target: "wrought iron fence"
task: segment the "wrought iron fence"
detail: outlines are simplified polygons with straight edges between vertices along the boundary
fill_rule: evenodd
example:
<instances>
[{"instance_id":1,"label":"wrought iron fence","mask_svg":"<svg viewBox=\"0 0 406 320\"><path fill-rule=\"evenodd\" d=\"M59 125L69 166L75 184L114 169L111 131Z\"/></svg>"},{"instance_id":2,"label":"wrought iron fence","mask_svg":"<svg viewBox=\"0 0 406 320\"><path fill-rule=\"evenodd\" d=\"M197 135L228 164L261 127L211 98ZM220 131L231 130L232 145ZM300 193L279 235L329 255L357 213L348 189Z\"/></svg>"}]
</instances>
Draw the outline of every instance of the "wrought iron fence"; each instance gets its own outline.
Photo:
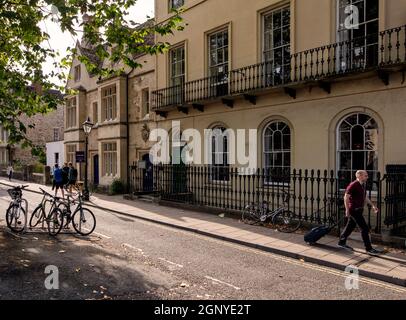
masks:
<instances>
[{"instance_id":1,"label":"wrought iron fence","mask_svg":"<svg viewBox=\"0 0 406 320\"><path fill-rule=\"evenodd\" d=\"M316 224L328 224L337 220L345 214L344 201L344 187L350 182L342 180L340 172L315 170L294 170L290 172L267 169L247 170L224 166L157 165L146 168L140 168L135 165L130 167L131 177L131 192L136 194L155 193L163 200L186 203L199 207L213 208L229 212L240 212L248 205L253 203L257 205L266 201L271 211L282 206L285 192L290 193L290 200L288 204L288 210L294 210L303 221ZM379 207L380 211L377 215L369 208L367 214L367 221L370 227L376 232L380 232L382 225L382 213L386 212L384 224L393 225L392 217L398 219L399 215L394 216L392 203L393 198L389 197L383 198L384 194L390 194L392 188L392 176L377 174L367 183L367 195ZM403 198L406 190L402 190Z\"/></svg>"},{"instance_id":2,"label":"wrought iron fence","mask_svg":"<svg viewBox=\"0 0 406 320\"><path fill-rule=\"evenodd\" d=\"M228 72L183 83L179 85L158 90L153 92L153 110L158 111L168 107L188 105L202 102L213 99L240 94L246 94L267 88L297 84L308 81L321 81L351 73L356 73L393 66L399 64L406 63L406 26L384 30L378 34L370 34L366 36L319 47L292 54L288 57L287 61L268 61L232 70Z\"/></svg>"}]
</instances>

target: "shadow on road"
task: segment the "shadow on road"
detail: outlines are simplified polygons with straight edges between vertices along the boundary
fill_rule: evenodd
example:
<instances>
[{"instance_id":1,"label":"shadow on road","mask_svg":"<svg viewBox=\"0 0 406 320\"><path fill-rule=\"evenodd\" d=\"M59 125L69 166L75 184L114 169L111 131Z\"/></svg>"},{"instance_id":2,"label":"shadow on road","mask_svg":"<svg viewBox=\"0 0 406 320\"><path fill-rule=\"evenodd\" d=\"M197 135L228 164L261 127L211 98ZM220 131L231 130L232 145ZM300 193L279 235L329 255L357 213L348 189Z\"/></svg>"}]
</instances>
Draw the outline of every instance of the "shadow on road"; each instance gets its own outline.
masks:
<instances>
[{"instance_id":1,"label":"shadow on road","mask_svg":"<svg viewBox=\"0 0 406 320\"><path fill-rule=\"evenodd\" d=\"M37 233L25 235L21 238L11 233L4 225L4 220L1 216L0 221L0 299L35 299L138 299L159 299L159 296L150 293L167 286L164 280L152 280L142 268L128 263L125 256L118 251L114 252L107 244L94 237L90 239L83 239L67 235L60 236L56 239L44 234ZM46 290L44 282L49 275L45 273L45 268L50 265L56 266L59 271L59 290Z\"/></svg>"}]
</instances>

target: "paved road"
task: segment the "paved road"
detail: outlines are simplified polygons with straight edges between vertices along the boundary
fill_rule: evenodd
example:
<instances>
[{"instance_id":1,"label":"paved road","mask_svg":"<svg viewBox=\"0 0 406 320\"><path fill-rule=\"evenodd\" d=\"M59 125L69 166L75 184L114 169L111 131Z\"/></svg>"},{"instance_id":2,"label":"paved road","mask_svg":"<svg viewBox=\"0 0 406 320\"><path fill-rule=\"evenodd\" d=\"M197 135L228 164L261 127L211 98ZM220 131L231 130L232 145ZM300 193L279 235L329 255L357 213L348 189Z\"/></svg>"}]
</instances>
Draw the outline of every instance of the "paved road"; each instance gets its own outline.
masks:
<instances>
[{"instance_id":1,"label":"paved road","mask_svg":"<svg viewBox=\"0 0 406 320\"><path fill-rule=\"evenodd\" d=\"M361 277L359 284L359 290L345 290L346 275L342 272L279 256L210 238L100 210L93 209L97 219L97 228L94 236L98 238L96 245L102 246L107 258L102 260L106 264L110 263L109 256L125 257L125 266L142 272L151 284L145 291L134 288L138 297L146 297L168 299L367 299L406 299L406 289ZM8 199L4 191L0 193L0 212L4 212ZM40 195L25 193L32 208L40 199ZM118 296L122 298L134 298L126 287L126 293ZM111 287L127 281L123 279L119 282L104 285ZM67 241L64 236L61 241Z\"/></svg>"}]
</instances>

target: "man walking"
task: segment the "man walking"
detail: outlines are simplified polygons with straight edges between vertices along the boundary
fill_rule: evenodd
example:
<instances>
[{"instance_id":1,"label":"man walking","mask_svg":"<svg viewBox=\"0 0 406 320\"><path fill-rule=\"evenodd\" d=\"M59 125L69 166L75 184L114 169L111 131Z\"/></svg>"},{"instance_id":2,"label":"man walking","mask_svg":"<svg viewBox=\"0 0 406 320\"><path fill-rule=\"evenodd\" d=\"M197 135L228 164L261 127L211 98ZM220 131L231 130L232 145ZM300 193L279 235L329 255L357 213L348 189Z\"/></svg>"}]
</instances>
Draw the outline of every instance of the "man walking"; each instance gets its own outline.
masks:
<instances>
[{"instance_id":1,"label":"man walking","mask_svg":"<svg viewBox=\"0 0 406 320\"><path fill-rule=\"evenodd\" d=\"M355 229L357 225L360 227L365 247L368 254L375 256L382 253L372 247L371 241L369 233L369 228L364 218L363 214L364 208L366 203L371 205L376 214L380 211L370 200L366 195L366 189L365 185L368 179L368 173L365 171L357 171L356 176L356 180L347 187L344 199L346 214L347 219L348 217L348 222L340 238L339 247L353 251L351 247L346 244L348 238Z\"/></svg>"}]
</instances>

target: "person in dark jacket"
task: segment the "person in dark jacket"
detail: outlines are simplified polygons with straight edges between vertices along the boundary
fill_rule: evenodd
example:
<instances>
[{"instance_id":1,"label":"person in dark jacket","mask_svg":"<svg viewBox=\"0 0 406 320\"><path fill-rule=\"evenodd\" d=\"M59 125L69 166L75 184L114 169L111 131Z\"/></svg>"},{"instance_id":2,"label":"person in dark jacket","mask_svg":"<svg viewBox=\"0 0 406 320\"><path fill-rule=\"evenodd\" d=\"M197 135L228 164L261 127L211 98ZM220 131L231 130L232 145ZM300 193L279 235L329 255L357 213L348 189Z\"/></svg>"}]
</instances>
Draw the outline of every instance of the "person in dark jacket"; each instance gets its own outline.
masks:
<instances>
[{"instance_id":1,"label":"person in dark jacket","mask_svg":"<svg viewBox=\"0 0 406 320\"><path fill-rule=\"evenodd\" d=\"M63 168L62 167L63 177L63 183L65 187L66 191L67 190L68 182L69 182L68 178L69 172L69 168L68 163L65 162Z\"/></svg>"},{"instance_id":2,"label":"person in dark jacket","mask_svg":"<svg viewBox=\"0 0 406 320\"><path fill-rule=\"evenodd\" d=\"M63 178L63 173L62 169L60 169L58 164L55 164L54 176L55 186L55 197L57 196L59 188L60 189L61 189L62 194L62 198L64 198Z\"/></svg>"},{"instance_id":3,"label":"person in dark jacket","mask_svg":"<svg viewBox=\"0 0 406 320\"><path fill-rule=\"evenodd\" d=\"M72 187L76 185L77 181L78 173L77 169L75 168L71 162L69 164L68 184L69 186L69 192L72 193Z\"/></svg>"}]
</instances>

